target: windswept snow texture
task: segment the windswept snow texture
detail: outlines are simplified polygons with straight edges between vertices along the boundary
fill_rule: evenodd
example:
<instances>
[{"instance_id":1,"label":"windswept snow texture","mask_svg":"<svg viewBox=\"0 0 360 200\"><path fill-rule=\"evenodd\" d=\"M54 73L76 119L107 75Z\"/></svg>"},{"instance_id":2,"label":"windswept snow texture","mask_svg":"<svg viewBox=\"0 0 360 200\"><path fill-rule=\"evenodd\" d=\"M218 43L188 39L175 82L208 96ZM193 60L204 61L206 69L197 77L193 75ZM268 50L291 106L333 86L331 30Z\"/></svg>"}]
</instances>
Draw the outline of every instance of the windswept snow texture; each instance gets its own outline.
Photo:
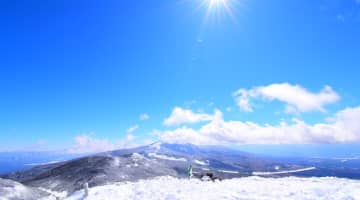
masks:
<instances>
[{"instance_id":1,"label":"windswept snow texture","mask_svg":"<svg viewBox=\"0 0 360 200\"><path fill-rule=\"evenodd\" d=\"M83 191L76 192L66 200L78 200L82 199L89 200L110 200L114 199L131 200L180 200L201 199L214 200L225 199L230 200L247 199L297 199L301 200L308 199L322 199L331 200L352 199L350 200L360 199L360 181L345 179L327 177L323 178L299 178L295 177L277 178L270 178L252 177L232 179L214 182L202 182L197 179L187 180L189 179L179 179L171 177L161 177L148 180L142 180L137 182L117 183L110 185L94 187L90 189L88 197L84 197Z\"/></svg>"}]
</instances>

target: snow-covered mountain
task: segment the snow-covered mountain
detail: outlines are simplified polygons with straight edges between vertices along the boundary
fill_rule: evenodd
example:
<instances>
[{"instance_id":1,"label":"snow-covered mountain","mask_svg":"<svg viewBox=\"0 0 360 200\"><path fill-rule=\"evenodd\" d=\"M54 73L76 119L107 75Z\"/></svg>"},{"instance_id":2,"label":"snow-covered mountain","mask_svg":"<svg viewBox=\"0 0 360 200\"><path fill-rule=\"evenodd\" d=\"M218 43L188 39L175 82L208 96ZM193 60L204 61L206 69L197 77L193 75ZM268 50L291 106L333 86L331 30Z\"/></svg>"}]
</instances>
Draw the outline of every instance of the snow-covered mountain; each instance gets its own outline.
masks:
<instances>
[{"instance_id":1,"label":"snow-covered mountain","mask_svg":"<svg viewBox=\"0 0 360 200\"><path fill-rule=\"evenodd\" d=\"M282 160L251 154L237 150L222 147L206 146L197 146L190 144L177 144L155 143L150 145L129 149L123 149L101 153L67 161L38 165L29 170L21 171L8 174L2 177L13 180L33 188L40 188L50 193L56 192L66 196L82 189L85 183L88 183L91 188L105 185L146 180L157 180L156 177L166 177L183 178L187 177L187 169L190 165L193 167L195 178L200 177L208 173L212 173L216 177L223 179L257 176L271 177L300 176L312 177L313 176L337 176L336 171L330 169L314 166L315 162L308 162L292 160ZM347 168L345 173L349 174ZM350 171L351 177L354 173Z\"/></svg>"},{"instance_id":2,"label":"snow-covered mountain","mask_svg":"<svg viewBox=\"0 0 360 200\"><path fill-rule=\"evenodd\" d=\"M81 158L69 161L37 166L29 170L9 174L3 177L18 181L29 186L46 188L54 191L71 193L82 188L84 183L89 183L90 187L121 181L133 181L161 176L186 177L188 166L193 165L195 176L200 176L209 172L222 179L247 176L251 175L255 171L263 171L294 170L304 168L304 166L284 163L258 157L254 155L239 151L220 147L202 147L189 144L173 144L156 143L146 146L130 149L125 149L107 152Z\"/></svg>"}]
</instances>

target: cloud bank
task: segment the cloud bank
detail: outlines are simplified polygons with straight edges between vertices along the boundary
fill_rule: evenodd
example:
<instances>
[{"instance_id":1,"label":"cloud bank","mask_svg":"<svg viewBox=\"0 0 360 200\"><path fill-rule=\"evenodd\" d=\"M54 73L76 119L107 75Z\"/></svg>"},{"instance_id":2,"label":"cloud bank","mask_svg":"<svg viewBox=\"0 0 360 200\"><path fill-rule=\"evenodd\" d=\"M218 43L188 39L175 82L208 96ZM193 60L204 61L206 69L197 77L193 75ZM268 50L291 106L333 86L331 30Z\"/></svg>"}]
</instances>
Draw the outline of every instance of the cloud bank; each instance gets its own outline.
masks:
<instances>
[{"instance_id":1,"label":"cloud bank","mask_svg":"<svg viewBox=\"0 0 360 200\"><path fill-rule=\"evenodd\" d=\"M238 121L225 121L220 112L214 117L206 124L197 129L192 128L185 126L172 130L154 131L163 141L173 143L191 143L201 145L238 144L302 144L325 143L341 143L360 142L360 123L358 123L360 118L360 107L345 109L337 113L330 118L325 123L309 124L299 119L293 119L291 123L281 122L276 125L262 125L254 122ZM194 113L189 111L187 113Z\"/></svg>"},{"instance_id":2,"label":"cloud bank","mask_svg":"<svg viewBox=\"0 0 360 200\"><path fill-rule=\"evenodd\" d=\"M247 112L253 112L254 110L251 101L257 99L268 101L272 101L276 100L285 103L286 107L285 111L289 113L300 112L307 112L316 111L325 112L325 106L336 102L340 99L339 95L329 86L325 86L320 92L316 93L311 92L304 88L298 85L294 85L287 83L277 83L264 86L255 87L251 89L240 89L233 93L236 102L240 110Z\"/></svg>"},{"instance_id":3,"label":"cloud bank","mask_svg":"<svg viewBox=\"0 0 360 200\"><path fill-rule=\"evenodd\" d=\"M171 143L191 143L201 145L230 145L253 144L316 144L339 143L349 143L360 142L360 106L346 108L330 116L320 123L310 124L298 118L293 118L289 123L281 120L276 124L260 124L256 122L231 120L225 120L221 110L215 109L213 113L197 112L189 108L174 107L168 117L163 120L164 130L156 129L149 133L147 137ZM253 100L273 101L278 101L284 103L286 112L293 112L297 113L318 111L319 112L326 112L325 106L339 101L340 97L330 86L325 86L317 93L312 92L299 85L294 85L287 83L277 83L264 86L254 87L251 89L240 89L232 94L241 110L248 112L254 112ZM106 151L121 148L132 147L141 144L136 142L133 132L139 128L138 124L128 128L124 137L115 142L104 139L98 139L88 135L80 135L75 138L75 144L71 151L77 153ZM138 118L141 120L149 119L148 114L143 114ZM225 110L232 111L229 107Z\"/></svg>"}]
</instances>

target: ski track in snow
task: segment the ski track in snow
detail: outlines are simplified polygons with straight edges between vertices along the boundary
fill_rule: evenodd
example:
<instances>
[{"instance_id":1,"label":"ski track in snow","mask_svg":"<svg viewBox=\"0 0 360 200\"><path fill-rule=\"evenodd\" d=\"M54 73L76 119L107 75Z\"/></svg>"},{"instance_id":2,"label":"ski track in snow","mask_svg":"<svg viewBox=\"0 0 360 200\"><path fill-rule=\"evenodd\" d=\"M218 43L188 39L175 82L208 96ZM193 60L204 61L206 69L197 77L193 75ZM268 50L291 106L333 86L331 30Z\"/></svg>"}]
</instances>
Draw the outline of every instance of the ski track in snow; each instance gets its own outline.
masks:
<instances>
[{"instance_id":1,"label":"ski track in snow","mask_svg":"<svg viewBox=\"0 0 360 200\"><path fill-rule=\"evenodd\" d=\"M344 179L330 177L318 178L300 178L296 177L276 178L263 178L254 176L254 177L239 178L213 182L203 182L197 179L181 179L170 177L160 177L152 179L135 182L127 182L95 187L90 189L88 197L84 197L83 191L78 191L65 200L111 200L115 199L128 200L190 200L194 199L219 200L223 199L232 200L247 199L245 200L254 199L266 200L269 199L293 199L304 200L309 199L332 200L353 200L360 199L360 181L356 180Z\"/></svg>"}]
</instances>

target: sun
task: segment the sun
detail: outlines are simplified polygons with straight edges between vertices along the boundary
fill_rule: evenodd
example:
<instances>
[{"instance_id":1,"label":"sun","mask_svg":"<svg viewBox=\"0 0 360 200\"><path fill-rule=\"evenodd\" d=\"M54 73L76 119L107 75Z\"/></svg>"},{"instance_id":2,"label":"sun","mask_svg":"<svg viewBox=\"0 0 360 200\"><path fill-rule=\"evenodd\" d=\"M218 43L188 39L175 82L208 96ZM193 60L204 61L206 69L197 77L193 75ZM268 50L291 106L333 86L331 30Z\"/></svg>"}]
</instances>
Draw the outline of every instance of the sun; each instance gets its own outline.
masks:
<instances>
[{"instance_id":1,"label":"sun","mask_svg":"<svg viewBox=\"0 0 360 200\"><path fill-rule=\"evenodd\" d=\"M202 0L202 5L206 7L207 7L206 18L207 20L210 16L223 17L225 16L223 15L227 15L229 16L233 19L235 18L234 15L234 10L240 0Z\"/></svg>"},{"instance_id":2,"label":"sun","mask_svg":"<svg viewBox=\"0 0 360 200\"><path fill-rule=\"evenodd\" d=\"M226 6L228 0L207 0L209 1L208 3L210 8L214 8L222 6Z\"/></svg>"}]
</instances>

